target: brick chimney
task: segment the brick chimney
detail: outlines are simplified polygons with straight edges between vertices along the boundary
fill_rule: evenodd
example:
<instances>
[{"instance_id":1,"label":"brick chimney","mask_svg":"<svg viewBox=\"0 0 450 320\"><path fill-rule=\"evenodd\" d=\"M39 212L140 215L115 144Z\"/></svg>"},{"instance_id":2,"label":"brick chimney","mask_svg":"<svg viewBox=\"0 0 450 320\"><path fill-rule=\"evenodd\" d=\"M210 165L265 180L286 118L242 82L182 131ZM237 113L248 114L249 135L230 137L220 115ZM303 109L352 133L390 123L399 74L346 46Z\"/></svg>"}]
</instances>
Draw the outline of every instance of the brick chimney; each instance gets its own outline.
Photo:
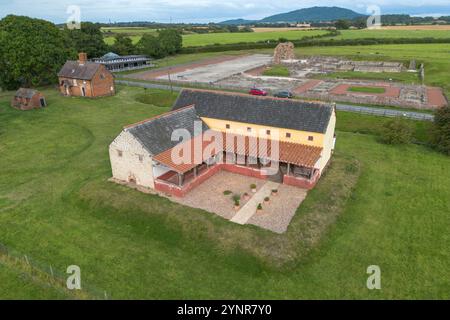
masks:
<instances>
[{"instance_id":1,"label":"brick chimney","mask_svg":"<svg viewBox=\"0 0 450 320\"><path fill-rule=\"evenodd\" d=\"M85 53L79 53L79 57L78 62L80 65L84 65L87 61L87 54Z\"/></svg>"}]
</instances>

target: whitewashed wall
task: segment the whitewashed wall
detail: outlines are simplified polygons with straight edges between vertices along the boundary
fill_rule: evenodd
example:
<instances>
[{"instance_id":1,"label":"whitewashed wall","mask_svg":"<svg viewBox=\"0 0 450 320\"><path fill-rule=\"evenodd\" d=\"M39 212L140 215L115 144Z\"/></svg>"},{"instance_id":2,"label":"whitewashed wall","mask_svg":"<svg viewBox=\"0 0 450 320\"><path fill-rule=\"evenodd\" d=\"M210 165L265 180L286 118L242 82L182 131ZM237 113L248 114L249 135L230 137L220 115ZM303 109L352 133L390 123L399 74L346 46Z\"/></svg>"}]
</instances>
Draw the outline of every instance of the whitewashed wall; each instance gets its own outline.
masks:
<instances>
[{"instance_id":1,"label":"whitewashed wall","mask_svg":"<svg viewBox=\"0 0 450 320\"><path fill-rule=\"evenodd\" d=\"M134 136L125 130L111 143L109 150L111 164L113 177L114 178L121 181L130 182L130 178L134 177L136 180L136 184L142 186L150 188L154 188L153 168L152 167L153 161L150 155L134 137ZM122 157L119 156L119 151L122 151ZM142 161L138 158L142 155Z\"/></svg>"}]
</instances>

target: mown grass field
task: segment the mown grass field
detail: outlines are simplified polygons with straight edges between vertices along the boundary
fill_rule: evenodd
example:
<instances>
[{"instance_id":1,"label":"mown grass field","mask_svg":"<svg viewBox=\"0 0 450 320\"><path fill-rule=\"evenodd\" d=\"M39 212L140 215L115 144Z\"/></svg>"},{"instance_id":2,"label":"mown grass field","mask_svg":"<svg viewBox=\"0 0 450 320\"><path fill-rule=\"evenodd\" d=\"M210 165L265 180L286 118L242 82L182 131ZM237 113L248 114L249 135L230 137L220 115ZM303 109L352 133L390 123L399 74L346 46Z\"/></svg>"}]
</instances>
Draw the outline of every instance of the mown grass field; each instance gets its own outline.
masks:
<instances>
[{"instance_id":1,"label":"mown grass field","mask_svg":"<svg viewBox=\"0 0 450 320\"><path fill-rule=\"evenodd\" d=\"M175 204L166 199L142 193L108 182L111 175L107 147L124 125L144 119L168 110L167 106L158 106L158 98L141 104L135 98L144 93L142 89L119 87L118 96L93 100L61 97L54 89L43 90L50 106L44 110L21 112L9 107L10 93L2 93L0 100L0 243L63 272L69 264L78 264L82 269L82 282L114 298L245 298L249 299L268 298L296 299L315 298L427 298L450 299L449 251L450 243L449 227L450 159L425 147L415 145L398 147L379 144L377 137L386 119L338 112L338 137L336 154L332 166L298 211L287 234L279 236L252 226L238 226L209 213ZM7 268L0 267L0 279L8 284L0 286L0 298L64 298L57 293ZM366 288L367 266L377 264L382 269L382 291L370 291ZM427 138L427 123L416 122L416 137L424 142ZM167 105L168 92L154 91ZM331 226L321 230L316 229L325 219Z\"/></svg>"}]
</instances>

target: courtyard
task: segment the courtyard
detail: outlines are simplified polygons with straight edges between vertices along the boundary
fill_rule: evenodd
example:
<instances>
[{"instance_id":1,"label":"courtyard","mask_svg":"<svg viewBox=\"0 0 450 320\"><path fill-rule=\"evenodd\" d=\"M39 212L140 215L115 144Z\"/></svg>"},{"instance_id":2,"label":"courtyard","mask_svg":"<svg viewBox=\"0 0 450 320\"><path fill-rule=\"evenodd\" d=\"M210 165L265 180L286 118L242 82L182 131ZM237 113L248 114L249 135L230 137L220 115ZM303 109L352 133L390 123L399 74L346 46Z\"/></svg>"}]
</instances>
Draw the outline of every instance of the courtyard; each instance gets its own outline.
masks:
<instances>
[{"instance_id":1,"label":"courtyard","mask_svg":"<svg viewBox=\"0 0 450 320\"><path fill-rule=\"evenodd\" d=\"M280 184L256 178L233 173L222 170L217 173L213 176L181 198L175 197L169 197L173 201L194 208L202 209L209 212L216 214L225 219L241 224L250 224L278 233L284 233L287 229L297 209L306 197L307 190L296 187ZM234 199L232 198L239 196L240 207L237 211L234 206ZM256 193L253 193L250 187L253 183L256 187ZM263 209L258 212L257 205L261 203ZM276 195L272 195L272 187L277 189ZM269 201L264 201L267 196ZM248 197L244 196L248 193Z\"/></svg>"}]
</instances>

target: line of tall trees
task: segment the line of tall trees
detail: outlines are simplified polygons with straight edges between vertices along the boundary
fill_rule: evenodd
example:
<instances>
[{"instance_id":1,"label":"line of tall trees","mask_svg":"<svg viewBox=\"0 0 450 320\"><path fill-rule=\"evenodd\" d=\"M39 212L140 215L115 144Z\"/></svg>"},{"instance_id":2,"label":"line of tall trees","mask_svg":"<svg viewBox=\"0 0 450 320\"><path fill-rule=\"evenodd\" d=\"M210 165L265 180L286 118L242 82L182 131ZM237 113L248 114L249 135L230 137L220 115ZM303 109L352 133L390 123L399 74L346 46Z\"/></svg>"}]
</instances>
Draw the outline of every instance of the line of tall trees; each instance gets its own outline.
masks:
<instances>
[{"instance_id":1,"label":"line of tall trees","mask_svg":"<svg viewBox=\"0 0 450 320\"><path fill-rule=\"evenodd\" d=\"M165 29L160 31L157 36L145 35L138 44L134 45L129 37L122 35L116 36L114 44L108 46L104 41L101 25L87 22L81 24L81 29L70 30L65 27L59 27L48 21L21 16L10 15L0 20L0 88L14 90L21 86L30 87L56 83L58 71L67 60L76 59L78 52L86 52L89 58L100 57L110 51L114 52L120 55L145 54L155 58L159 58L179 52L182 47L182 37L180 32L174 29Z\"/></svg>"}]
</instances>

